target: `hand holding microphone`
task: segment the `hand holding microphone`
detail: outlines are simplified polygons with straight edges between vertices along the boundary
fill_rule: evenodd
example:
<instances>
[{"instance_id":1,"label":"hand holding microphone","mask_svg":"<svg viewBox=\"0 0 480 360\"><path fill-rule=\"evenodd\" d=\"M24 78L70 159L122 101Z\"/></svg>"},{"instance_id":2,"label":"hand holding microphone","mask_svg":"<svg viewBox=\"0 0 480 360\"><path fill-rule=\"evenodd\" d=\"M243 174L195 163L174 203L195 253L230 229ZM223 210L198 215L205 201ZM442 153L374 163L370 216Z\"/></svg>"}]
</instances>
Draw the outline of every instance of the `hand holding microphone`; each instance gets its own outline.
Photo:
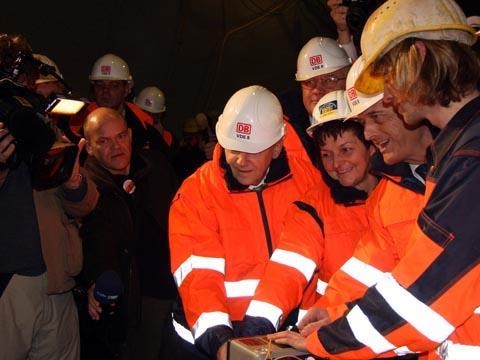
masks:
<instances>
[{"instance_id":1,"label":"hand holding microphone","mask_svg":"<svg viewBox=\"0 0 480 360\"><path fill-rule=\"evenodd\" d=\"M100 320L104 311L107 313L104 315L113 315L117 301L122 292L122 283L120 277L116 271L105 271L98 277L96 282L92 285L88 291L88 311L93 320Z\"/></svg>"}]
</instances>

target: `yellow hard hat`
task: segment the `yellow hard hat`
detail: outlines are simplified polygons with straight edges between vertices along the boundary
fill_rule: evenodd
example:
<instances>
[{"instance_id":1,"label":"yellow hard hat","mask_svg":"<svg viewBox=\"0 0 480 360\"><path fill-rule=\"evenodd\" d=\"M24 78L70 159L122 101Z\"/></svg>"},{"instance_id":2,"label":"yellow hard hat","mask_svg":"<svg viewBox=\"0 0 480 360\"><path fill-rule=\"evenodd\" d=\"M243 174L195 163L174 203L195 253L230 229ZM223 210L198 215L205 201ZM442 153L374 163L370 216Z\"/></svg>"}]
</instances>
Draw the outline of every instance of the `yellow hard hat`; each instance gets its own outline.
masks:
<instances>
[{"instance_id":1,"label":"yellow hard hat","mask_svg":"<svg viewBox=\"0 0 480 360\"><path fill-rule=\"evenodd\" d=\"M387 52L406 38L416 38L432 40L447 40L456 41L470 46L476 42L475 31L467 22L465 14L454 0L388 0L377 9L368 19L363 30L361 38L361 47L365 62L365 68L355 84L356 89L367 94L377 93L383 91L383 81L371 75L372 64Z\"/></svg>"}]
</instances>

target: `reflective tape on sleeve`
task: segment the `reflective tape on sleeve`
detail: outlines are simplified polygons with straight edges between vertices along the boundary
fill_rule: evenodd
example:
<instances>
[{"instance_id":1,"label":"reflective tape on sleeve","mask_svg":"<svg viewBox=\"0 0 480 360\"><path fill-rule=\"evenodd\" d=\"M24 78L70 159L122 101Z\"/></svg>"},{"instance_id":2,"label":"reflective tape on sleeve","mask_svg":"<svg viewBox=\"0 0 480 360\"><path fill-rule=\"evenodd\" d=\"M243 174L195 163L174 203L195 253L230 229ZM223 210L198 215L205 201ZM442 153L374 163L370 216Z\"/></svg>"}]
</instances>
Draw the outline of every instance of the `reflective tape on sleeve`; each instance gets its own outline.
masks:
<instances>
[{"instance_id":1,"label":"reflective tape on sleeve","mask_svg":"<svg viewBox=\"0 0 480 360\"><path fill-rule=\"evenodd\" d=\"M305 315L307 314L308 310L306 309L301 309L300 307L298 314L296 325L298 325Z\"/></svg>"},{"instance_id":2,"label":"reflective tape on sleeve","mask_svg":"<svg viewBox=\"0 0 480 360\"><path fill-rule=\"evenodd\" d=\"M402 347L395 349L394 351L398 356L402 356L415 353L418 353L411 350L406 346L402 346Z\"/></svg>"},{"instance_id":3,"label":"reflective tape on sleeve","mask_svg":"<svg viewBox=\"0 0 480 360\"><path fill-rule=\"evenodd\" d=\"M364 344L377 354L379 354L391 350L395 348L388 340L377 331L371 323L368 318L356 304L352 309L347 315L346 317L353 334L358 341Z\"/></svg>"},{"instance_id":4,"label":"reflective tape on sleeve","mask_svg":"<svg viewBox=\"0 0 480 360\"><path fill-rule=\"evenodd\" d=\"M282 310L274 305L266 302L256 300L252 300L250 303L248 308L246 312L246 315L257 317L263 317L269 320L275 328L278 331L278 326L280 322L280 319L282 315Z\"/></svg>"},{"instance_id":5,"label":"reflective tape on sleeve","mask_svg":"<svg viewBox=\"0 0 480 360\"><path fill-rule=\"evenodd\" d=\"M174 278L178 288L181 284L190 273L194 269L208 269L219 272L223 274L225 273L225 258L205 257L192 255L184 261L177 269L174 273Z\"/></svg>"},{"instance_id":6,"label":"reflective tape on sleeve","mask_svg":"<svg viewBox=\"0 0 480 360\"><path fill-rule=\"evenodd\" d=\"M173 326L175 330L179 337L180 337L184 340L192 344L194 344L194 339L192 334L190 330L186 328L175 320L176 319L172 318Z\"/></svg>"},{"instance_id":7,"label":"reflective tape on sleeve","mask_svg":"<svg viewBox=\"0 0 480 360\"><path fill-rule=\"evenodd\" d=\"M259 279L247 279L249 280L244 280L232 282L225 282L225 286L227 298L244 297L252 297L254 294L259 282Z\"/></svg>"},{"instance_id":8,"label":"reflective tape on sleeve","mask_svg":"<svg viewBox=\"0 0 480 360\"><path fill-rule=\"evenodd\" d=\"M480 359L480 346L458 344L451 341L447 340L439 346L440 351L438 351L441 359L448 360L457 360L476 359Z\"/></svg>"},{"instance_id":9,"label":"reflective tape on sleeve","mask_svg":"<svg viewBox=\"0 0 480 360\"><path fill-rule=\"evenodd\" d=\"M318 279L317 283L316 292L321 295L325 295L328 284L328 283L325 282L319 279Z\"/></svg>"},{"instance_id":10,"label":"reflective tape on sleeve","mask_svg":"<svg viewBox=\"0 0 480 360\"><path fill-rule=\"evenodd\" d=\"M474 314L480 314L480 307L478 307L474 310Z\"/></svg>"},{"instance_id":11,"label":"reflective tape on sleeve","mask_svg":"<svg viewBox=\"0 0 480 360\"><path fill-rule=\"evenodd\" d=\"M427 338L435 342L440 343L446 339L455 329L446 319L419 300L404 288L394 279L392 275L388 273L383 276L376 285L376 289L395 312L409 323L418 331Z\"/></svg>"},{"instance_id":12,"label":"reflective tape on sleeve","mask_svg":"<svg viewBox=\"0 0 480 360\"><path fill-rule=\"evenodd\" d=\"M281 249L276 249L273 253L270 260L293 268L302 273L308 283L311 278L316 267L316 263L310 259L306 257L295 252L285 250Z\"/></svg>"},{"instance_id":13,"label":"reflective tape on sleeve","mask_svg":"<svg viewBox=\"0 0 480 360\"><path fill-rule=\"evenodd\" d=\"M233 328L228 314L223 312L206 312L201 314L192 328L192 332L195 339L198 339L205 331L214 326L223 325Z\"/></svg>"},{"instance_id":14,"label":"reflective tape on sleeve","mask_svg":"<svg viewBox=\"0 0 480 360\"><path fill-rule=\"evenodd\" d=\"M341 270L347 274L351 277L368 287L370 287L376 284L381 276L385 273L368 264L352 256L349 260L342 265Z\"/></svg>"}]
</instances>

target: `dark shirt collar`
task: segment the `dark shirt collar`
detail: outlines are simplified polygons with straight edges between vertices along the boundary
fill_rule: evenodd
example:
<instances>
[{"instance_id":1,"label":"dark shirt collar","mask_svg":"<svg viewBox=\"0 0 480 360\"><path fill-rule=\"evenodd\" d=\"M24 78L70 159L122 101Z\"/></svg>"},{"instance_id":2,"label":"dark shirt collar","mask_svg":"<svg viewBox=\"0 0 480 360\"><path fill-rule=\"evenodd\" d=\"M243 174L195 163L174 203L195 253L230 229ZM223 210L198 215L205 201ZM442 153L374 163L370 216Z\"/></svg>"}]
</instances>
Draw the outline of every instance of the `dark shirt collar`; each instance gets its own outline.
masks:
<instances>
[{"instance_id":1,"label":"dark shirt collar","mask_svg":"<svg viewBox=\"0 0 480 360\"><path fill-rule=\"evenodd\" d=\"M471 100L456 113L448 123L445 128L441 130L431 146L431 150L429 154L429 164L433 164L436 167L442 159L447 153L469 123L476 113L480 112L480 96Z\"/></svg>"},{"instance_id":2,"label":"dark shirt collar","mask_svg":"<svg viewBox=\"0 0 480 360\"><path fill-rule=\"evenodd\" d=\"M89 156L85 164L85 168L92 174L92 179L97 183L99 181L111 186L112 184L122 189L122 185L125 180L130 179L136 182L141 181L151 170L152 165L149 160L138 152L134 151L132 153L132 158L130 164L130 170L128 175L114 175L106 169L93 157Z\"/></svg>"},{"instance_id":3,"label":"dark shirt collar","mask_svg":"<svg viewBox=\"0 0 480 360\"><path fill-rule=\"evenodd\" d=\"M424 194L425 190L425 185L420 180L415 177L409 164L404 162L399 163L392 165L386 165L380 152L375 152L372 156L370 162L370 170L372 174L378 177L386 179L395 183L400 186L420 194Z\"/></svg>"}]
</instances>

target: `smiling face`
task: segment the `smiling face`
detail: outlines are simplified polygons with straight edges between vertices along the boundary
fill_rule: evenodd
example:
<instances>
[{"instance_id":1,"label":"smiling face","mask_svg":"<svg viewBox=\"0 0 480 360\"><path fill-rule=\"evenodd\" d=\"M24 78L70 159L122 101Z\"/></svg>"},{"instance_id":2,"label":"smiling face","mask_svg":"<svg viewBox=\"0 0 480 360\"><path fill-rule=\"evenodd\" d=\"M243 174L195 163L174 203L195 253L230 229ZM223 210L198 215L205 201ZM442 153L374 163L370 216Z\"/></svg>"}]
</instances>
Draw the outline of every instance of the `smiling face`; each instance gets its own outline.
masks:
<instances>
[{"instance_id":1,"label":"smiling face","mask_svg":"<svg viewBox=\"0 0 480 360\"><path fill-rule=\"evenodd\" d=\"M357 119L364 127L365 138L373 143L382 155L385 163L392 165L400 162L419 163L423 163L425 156L425 137L428 130L425 125L409 128L395 111L392 107L385 107L381 100L359 115Z\"/></svg>"},{"instance_id":2,"label":"smiling face","mask_svg":"<svg viewBox=\"0 0 480 360\"><path fill-rule=\"evenodd\" d=\"M330 176L340 182L342 186L352 187L369 192L372 188L372 184L376 184L373 176L368 173L369 165L369 160L372 150L362 141L356 136L352 130L346 130L335 138L327 135L323 141L323 145L320 146L320 150L322 165Z\"/></svg>"},{"instance_id":3,"label":"smiling face","mask_svg":"<svg viewBox=\"0 0 480 360\"><path fill-rule=\"evenodd\" d=\"M225 154L226 160L232 171L234 178L241 184L247 186L254 185L258 185L262 180L264 178L272 160L277 158L280 154L284 142L281 139L280 141L268 148L258 153L249 153L225 149Z\"/></svg>"}]
</instances>

